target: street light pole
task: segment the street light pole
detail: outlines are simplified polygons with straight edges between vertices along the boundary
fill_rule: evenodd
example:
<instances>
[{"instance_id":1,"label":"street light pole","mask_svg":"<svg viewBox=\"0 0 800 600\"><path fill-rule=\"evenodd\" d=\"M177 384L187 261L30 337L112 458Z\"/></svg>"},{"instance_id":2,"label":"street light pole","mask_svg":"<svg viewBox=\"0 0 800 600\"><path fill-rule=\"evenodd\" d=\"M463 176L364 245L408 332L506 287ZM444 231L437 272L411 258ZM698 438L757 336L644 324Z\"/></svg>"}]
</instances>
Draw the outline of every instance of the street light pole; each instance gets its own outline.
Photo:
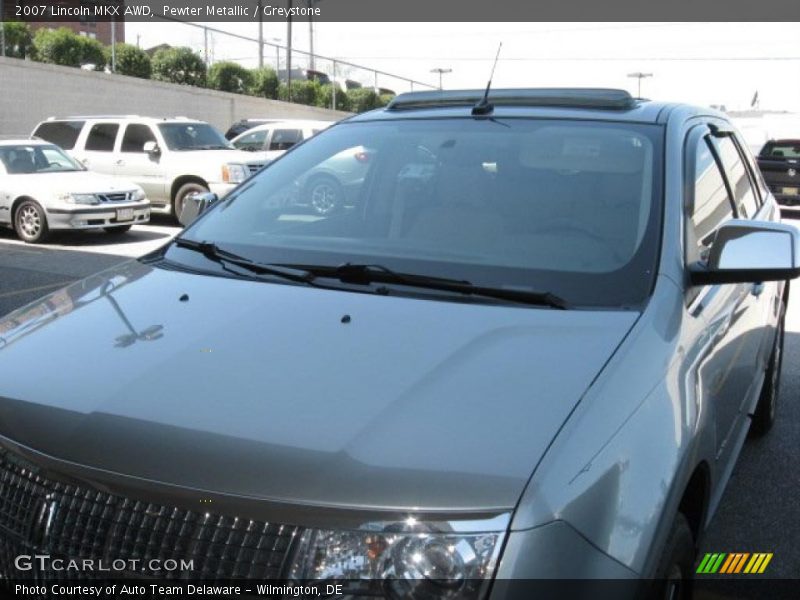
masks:
<instances>
[{"instance_id":1,"label":"street light pole","mask_svg":"<svg viewBox=\"0 0 800 600\"><path fill-rule=\"evenodd\" d=\"M634 72L627 75L630 78L635 78L638 80L637 85L637 97L641 99L641 85L642 79L653 77L653 73Z\"/></svg>"},{"instance_id":2,"label":"street light pole","mask_svg":"<svg viewBox=\"0 0 800 600\"><path fill-rule=\"evenodd\" d=\"M435 68L430 71L432 73L438 73L439 77L439 89L442 90L443 86L442 78L444 74L452 73L452 68Z\"/></svg>"},{"instance_id":3,"label":"street light pole","mask_svg":"<svg viewBox=\"0 0 800 600\"><path fill-rule=\"evenodd\" d=\"M258 44L259 48L258 55L258 64L259 68L262 68L264 63L264 51L263 28L263 23L262 0L258 0L257 8L258 12Z\"/></svg>"},{"instance_id":4,"label":"street light pole","mask_svg":"<svg viewBox=\"0 0 800 600\"><path fill-rule=\"evenodd\" d=\"M292 0L287 0L288 15L287 22L287 57L286 61L287 81L287 92L288 100L292 101L291 83L292 73L291 75L292 63Z\"/></svg>"},{"instance_id":5,"label":"street light pole","mask_svg":"<svg viewBox=\"0 0 800 600\"><path fill-rule=\"evenodd\" d=\"M4 5L3 0L0 0L0 56L4 57L6 56L5 45L5 35L4 12Z\"/></svg>"}]
</instances>

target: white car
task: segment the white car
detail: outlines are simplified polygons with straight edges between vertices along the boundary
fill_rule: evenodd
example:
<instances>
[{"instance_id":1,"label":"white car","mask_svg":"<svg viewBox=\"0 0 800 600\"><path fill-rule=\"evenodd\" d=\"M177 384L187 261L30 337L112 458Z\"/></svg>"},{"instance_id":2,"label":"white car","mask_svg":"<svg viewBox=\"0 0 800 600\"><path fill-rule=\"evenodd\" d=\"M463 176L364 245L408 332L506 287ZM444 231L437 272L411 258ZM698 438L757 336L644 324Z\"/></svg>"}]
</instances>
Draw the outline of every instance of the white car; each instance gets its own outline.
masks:
<instances>
[{"instance_id":1,"label":"white car","mask_svg":"<svg viewBox=\"0 0 800 600\"><path fill-rule=\"evenodd\" d=\"M284 121L276 121L257 126L235 137L231 142L236 149L253 153L259 160L270 161L276 159L293 146L298 143L313 136L333 124L333 122L308 120L288 120Z\"/></svg>"},{"instance_id":2,"label":"white car","mask_svg":"<svg viewBox=\"0 0 800 600\"><path fill-rule=\"evenodd\" d=\"M218 130L207 123L182 117L159 118L130 116L85 116L47 119L35 128L33 135L59 145L90 170L126 178L142 186L151 202L153 212L171 214L180 219L184 201L191 195L210 191L221 197L264 166L264 162L245 152L236 151Z\"/></svg>"},{"instance_id":3,"label":"white car","mask_svg":"<svg viewBox=\"0 0 800 600\"><path fill-rule=\"evenodd\" d=\"M141 187L133 183L114 177L90 172L57 146L40 140L0 140L0 225L12 226L21 240L30 243L44 242L51 230L76 229L103 229L112 235L127 232L132 225L149 221L150 203Z\"/></svg>"}]
</instances>

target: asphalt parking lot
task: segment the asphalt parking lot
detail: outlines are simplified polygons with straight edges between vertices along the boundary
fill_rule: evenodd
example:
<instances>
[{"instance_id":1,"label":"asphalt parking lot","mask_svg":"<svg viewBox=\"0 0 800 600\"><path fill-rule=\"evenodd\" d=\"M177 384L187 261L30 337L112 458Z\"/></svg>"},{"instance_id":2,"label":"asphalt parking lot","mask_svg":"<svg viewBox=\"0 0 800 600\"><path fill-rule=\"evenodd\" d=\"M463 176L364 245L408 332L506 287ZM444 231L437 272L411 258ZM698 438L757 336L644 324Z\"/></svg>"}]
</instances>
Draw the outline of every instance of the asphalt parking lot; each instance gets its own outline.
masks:
<instances>
[{"instance_id":1,"label":"asphalt parking lot","mask_svg":"<svg viewBox=\"0 0 800 600\"><path fill-rule=\"evenodd\" d=\"M796 578L800 572L800 546L795 541L800 538L800 506L796 494L800 477L796 466L800 454L800 306L800 284L794 288L787 315L785 353L778 422L772 432L761 440L749 440L745 446L701 552L774 552L768 575L774 578ZM48 245L31 246L19 242L10 230L0 230L0 316L72 281L155 249L165 243L180 230L166 218L155 218L151 224L135 226L126 235L113 239L101 232L55 235ZM741 597L733 587L729 592L716 588L706 598L724 598Z\"/></svg>"}]
</instances>

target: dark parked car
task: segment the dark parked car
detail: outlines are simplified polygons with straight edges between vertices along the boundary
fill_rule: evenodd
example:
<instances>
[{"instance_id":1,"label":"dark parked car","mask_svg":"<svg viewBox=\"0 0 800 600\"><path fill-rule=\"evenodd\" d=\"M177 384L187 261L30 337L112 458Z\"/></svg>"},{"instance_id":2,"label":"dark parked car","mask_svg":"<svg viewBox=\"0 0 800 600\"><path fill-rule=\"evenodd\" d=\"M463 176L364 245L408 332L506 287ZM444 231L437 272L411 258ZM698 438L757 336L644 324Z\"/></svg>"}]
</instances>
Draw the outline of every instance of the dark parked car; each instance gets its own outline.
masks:
<instances>
[{"instance_id":1,"label":"dark parked car","mask_svg":"<svg viewBox=\"0 0 800 600\"><path fill-rule=\"evenodd\" d=\"M786 206L795 206L800 204L800 139L768 140L759 153L757 159L760 169L769 188L779 204Z\"/></svg>"},{"instance_id":2,"label":"dark parked car","mask_svg":"<svg viewBox=\"0 0 800 600\"><path fill-rule=\"evenodd\" d=\"M800 232L781 221L778 208L729 118L711 109L638 100L618 90L496 90L402 94L387 107L341 121L286 152L205 211L178 237L145 258L121 263L0 321L0 576L39 583L53 575L46 562L21 569L15 556L44 554L64 561L140 559L140 569L115 575L158 578L151 561L192 559L195 570L171 574L174 581L245 579L341 582L345 597L415 600L506 600L532 579L626 579L662 599L689 599L697 546L714 514L748 433L765 435L777 416L788 280L800 274ZM370 150L353 185L353 206L317 215L282 200L316 170L356 147ZM591 583L579 582L580 598L596 598Z\"/></svg>"}]
</instances>

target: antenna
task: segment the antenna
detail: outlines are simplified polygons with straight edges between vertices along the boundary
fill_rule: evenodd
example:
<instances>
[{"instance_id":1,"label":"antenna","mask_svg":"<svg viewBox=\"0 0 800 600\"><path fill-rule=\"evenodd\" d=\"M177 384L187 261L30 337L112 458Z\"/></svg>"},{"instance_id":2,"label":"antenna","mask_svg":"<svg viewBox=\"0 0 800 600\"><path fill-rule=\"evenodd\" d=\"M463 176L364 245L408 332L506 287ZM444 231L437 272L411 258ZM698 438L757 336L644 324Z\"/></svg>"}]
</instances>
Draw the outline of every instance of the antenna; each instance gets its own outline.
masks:
<instances>
[{"instance_id":1,"label":"antenna","mask_svg":"<svg viewBox=\"0 0 800 600\"><path fill-rule=\"evenodd\" d=\"M495 107L487 101L492 82L493 77L499 57L502 46L502 42L500 42L498 48L494 62L490 73L490 77L486 87L484 95L480 101L472 108L472 115L482 115L491 113Z\"/></svg>"}]
</instances>

